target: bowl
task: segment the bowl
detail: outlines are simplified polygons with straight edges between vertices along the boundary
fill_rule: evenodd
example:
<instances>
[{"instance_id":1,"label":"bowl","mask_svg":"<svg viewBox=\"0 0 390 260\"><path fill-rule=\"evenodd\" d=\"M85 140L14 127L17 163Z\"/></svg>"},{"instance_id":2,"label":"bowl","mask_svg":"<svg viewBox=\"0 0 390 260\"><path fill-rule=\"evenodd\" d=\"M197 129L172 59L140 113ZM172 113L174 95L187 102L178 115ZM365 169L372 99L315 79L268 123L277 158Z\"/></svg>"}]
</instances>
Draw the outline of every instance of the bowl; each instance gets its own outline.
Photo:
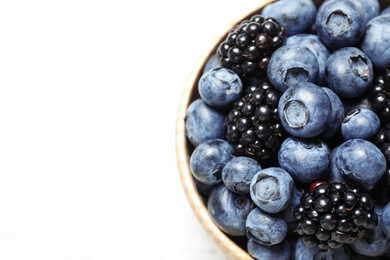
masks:
<instances>
[{"instance_id":1,"label":"bowl","mask_svg":"<svg viewBox=\"0 0 390 260\"><path fill-rule=\"evenodd\" d=\"M245 250L243 244L233 238L228 236L217 227L209 215L206 205L206 200L198 188L197 184L192 175L189 164L190 156L195 147L187 140L185 133L185 120L187 108L195 99L199 98L197 87L198 81L201 76L207 61L215 52L220 42L225 38L232 27L248 17L260 12L262 8L274 0L262 0L256 9L236 20L232 22L222 30L220 34L216 36L204 53L198 60L191 73L183 90L177 115L176 128L176 159L182 185L188 201L195 215L203 227L211 238L227 257L228 259L237 260L253 259ZM390 6L389 0L379 0L382 8ZM317 7L324 1L313 0Z\"/></svg>"}]
</instances>

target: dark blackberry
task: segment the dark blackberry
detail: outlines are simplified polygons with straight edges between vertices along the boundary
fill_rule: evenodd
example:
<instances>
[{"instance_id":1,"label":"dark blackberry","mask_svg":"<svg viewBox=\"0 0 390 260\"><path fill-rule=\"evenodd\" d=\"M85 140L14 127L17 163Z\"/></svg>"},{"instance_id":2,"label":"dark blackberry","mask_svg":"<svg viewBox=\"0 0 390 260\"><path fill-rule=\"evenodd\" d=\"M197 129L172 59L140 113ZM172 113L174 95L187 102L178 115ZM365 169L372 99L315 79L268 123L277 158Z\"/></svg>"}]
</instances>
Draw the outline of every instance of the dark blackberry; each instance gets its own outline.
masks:
<instances>
[{"instance_id":1,"label":"dark blackberry","mask_svg":"<svg viewBox=\"0 0 390 260\"><path fill-rule=\"evenodd\" d=\"M285 43L286 35L284 28L273 18L269 17L264 17L258 14L257 14L235 26L228 34L226 38L221 42L217 50L217 53L219 60L221 66L233 70L241 77L260 76L264 75L270 58L274 51Z\"/></svg>"},{"instance_id":2,"label":"dark blackberry","mask_svg":"<svg viewBox=\"0 0 390 260\"><path fill-rule=\"evenodd\" d=\"M353 243L357 238L361 238L364 234L366 230L372 230L378 225L378 217L374 211L374 204L372 199L368 193L361 193L358 189L351 187L344 183L335 182L330 185L323 182L319 182L311 185L311 191L303 194L299 203L294 209L294 215L297 220L297 227L296 231L306 246L313 247L317 245L320 249L325 250L332 248L338 248L344 245ZM337 206L333 203L337 200Z\"/></svg>"},{"instance_id":3,"label":"dark blackberry","mask_svg":"<svg viewBox=\"0 0 390 260\"><path fill-rule=\"evenodd\" d=\"M374 137L372 141L381 151L384 155L386 159L387 163L387 168L384 174L381 179L381 184L383 184L385 188L390 188L390 122L388 122L381 126L381 127L377 134Z\"/></svg>"},{"instance_id":4,"label":"dark blackberry","mask_svg":"<svg viewBox=\"0 0 390 260\"><path fill-rule=\"evenodd\" d=\"M248 85L242 98L235 103L230 110L225 118L226 132L226 140L235 147L236 155L247 156L263 162L269 160L272 156L276 154L279 147L285 137L285 133L279 119L277 107L281 94L266 79L254 81Z\"/></svg>"},{"instance_id":5,"label":"dark blackberry","mask_svg":"<svg viewBox=\"0 0 390 260\"><path fill-rule=\"evenodd\" d=\"M377 114L380 119L382 124L386 124L386 123L390 122L390 69L386 69L383 73L380 74L375 77L374 82L369 95L369 100L371 104L372 108Z\"/></svg>"}]
</instances>

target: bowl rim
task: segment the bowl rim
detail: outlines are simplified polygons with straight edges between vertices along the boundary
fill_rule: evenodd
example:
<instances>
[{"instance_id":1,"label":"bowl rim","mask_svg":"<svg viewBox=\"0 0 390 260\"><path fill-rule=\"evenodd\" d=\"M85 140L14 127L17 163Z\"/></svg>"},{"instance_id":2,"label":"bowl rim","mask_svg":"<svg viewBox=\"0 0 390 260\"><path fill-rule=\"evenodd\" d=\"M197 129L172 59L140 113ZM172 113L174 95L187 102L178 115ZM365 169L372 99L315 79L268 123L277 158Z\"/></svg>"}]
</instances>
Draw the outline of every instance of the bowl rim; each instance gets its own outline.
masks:
<instances>
[{"instance_id":1,"label":"bowl rim","mask_svg":"<svg viewBox=\"0 0 390 260\"><path fill-rule=\"evenodd\" d=\"M253 259L249 254L233 241L224 233L218 228L211 218L203 199L199 194L189 166L188 142L185 133L185 122L186 112L188 107L192 101L194 91L197 86L197 82L200 77L206 61L214 54L218 45L226 36L233 26L237 25L243 20L257 13L266 5L276 0L261 0L259 4L249 12L225 26L221 33L212 40L209 46L204 53L198 60L192 70L187 80L187 82L182 92L176 120L176 130L175 137L176 143L176 159L181 181L185 194L190 205L198 220L211 238L229 259L241 259L239 260Z\"/></svg>"}]
</instances>

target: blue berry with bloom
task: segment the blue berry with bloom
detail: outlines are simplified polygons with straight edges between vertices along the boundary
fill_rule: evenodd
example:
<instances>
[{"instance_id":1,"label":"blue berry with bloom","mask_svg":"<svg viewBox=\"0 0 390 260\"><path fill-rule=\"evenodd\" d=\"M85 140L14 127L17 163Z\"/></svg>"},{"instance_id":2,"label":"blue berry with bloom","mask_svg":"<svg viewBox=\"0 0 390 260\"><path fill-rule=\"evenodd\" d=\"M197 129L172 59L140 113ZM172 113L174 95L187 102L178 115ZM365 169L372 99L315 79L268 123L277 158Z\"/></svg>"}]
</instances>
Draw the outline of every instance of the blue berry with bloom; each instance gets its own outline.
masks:
<instances>
[{"instance_id":1,"label":"blue berry with bloom","mask_svg":"<svg viewBox=\"0 0 390 260\"><path fill-rule=\"evenodd\" d=\"M198 85L198 90L200 95L204 102L213 107L219 109L223 109L228 107L241 97L243 89L243 85L239 76L235 72L231 70L226 68L218 67L209 70L203 74L199 80Z\"/></svg>"},{"instance_id":2,"label":"blue berry with bloom","mask_svg":"<svg viewBox=\"0 0 390 260\"><path fill-rule=\"evenodd\" d=\"M290 203L292 199L294 190L294 182L291 176L283 169L279 167L268 167L260 171L254 175L250 184L250 195L255 204L264 211L270 213L276 213L280 212L287 207Z\"/></svg>"},{"instance_id":3,"label":"blue berry with bloom","mask_svg":"<svg viewBox=\"0 0 390 260\"><path fill-rule=\"evenodd\" d=\"M221 177L222 173L222 170L225 165L233 156L234 152L234 148L226 141L222 139L214 139L203 142L195 148L190 157L190 168L193 176L201 182L208 185L213 185L218 184L223 181Z\"/></svg>"},{"instance_id":4,"label":"blue berry with bloom","mask_svg":"<svg viewBox=\"0 0 390 260\"><path fill-rule=\"evenodd\" d=\"M225 135L226 130L224 126L225 115L221 112L214 108L208 105L200 98L198 98L191 103L188 107L186 112L185 123L185 132L186 136L191 143L196 146L205 141L216 139L223 139Z\"/></svg>"},{"instance_id":5,"label":"blue berry with bloom","mask_svg":"<svg viewBox=\"0 0 390 260\"><path fill-rule=\"evenodd\" d=\"M327 0L318 8L315 25L317 34L323 43L332 50L336 50L343 47L354 46L364 36L366 21L363 11L358 4L353 1L347 0L339 1L341 0Z\"/></svg>"},{"instance_id":6,"label":"blue berry with bloom","mask_svg":"<svg viewBox=\"0 0 390 260\"><path fill-rule=\"evenodd\" d=\"M328 121L328 119L331 114L331 103L328 96L322 88L315 84L308 82L301 82L296 85L287 89L282 95L279 101L278 108L279 115L283 128L291 135L300 138L310 138L318 136L323 132Z\"/></svg>"},{"instance_id":7,"label":"blue berry with bloom","mask_svg":"<svg viewBox=\"0 0 390 260\"><path fill-rule=\"evenodd\" d=\"M300 44L288 44L277 49L272 55L267 68L267 76L272 85L281 92L283 92L290 87L294 86L301 82L316 82L319 71L319 65L316 55L307 47Z\"/></svg>"},{"instance_id":8,"label":"blue berry with bloom","mask_svg":"<svg viewBox=\"0 0 390 260\"><path fill-rule=\"evenodd\" d=\"M227 188L234 192L242 194L249 194L249 190L251 181L254 175L258 173L262 168L258 162L252 158L243 156L235 157L228 161L222 170L222 178L223 182Z\"/></svg>"},{"instance_id":9,"label":"blue berry with bloom","mask_svg":"<svg viewBox=\"0 0 390 260\"><path fill-rule=\"evenodd\" d=\"M349 99L359 97L369 89L373 81L374 73L373 65L369 57L361 50L355 47L345 47L333 52L327 60L325 68L325 77L327 86L342 98L347 98Z\"/></svg>"}]
</instances>

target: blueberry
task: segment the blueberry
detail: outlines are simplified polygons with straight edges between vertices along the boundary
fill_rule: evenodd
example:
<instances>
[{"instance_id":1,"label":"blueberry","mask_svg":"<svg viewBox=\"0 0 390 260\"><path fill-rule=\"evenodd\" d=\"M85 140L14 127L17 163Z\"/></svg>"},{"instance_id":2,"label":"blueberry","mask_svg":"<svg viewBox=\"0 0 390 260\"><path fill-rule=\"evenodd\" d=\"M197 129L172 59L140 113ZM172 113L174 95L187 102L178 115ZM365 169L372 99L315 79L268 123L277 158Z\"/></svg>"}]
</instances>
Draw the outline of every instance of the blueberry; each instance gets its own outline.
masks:
<instances>
[{"instance_id":1,"label":"blueberry","mask_svg":"<svg viewBox=\"0 0 390 260\"><path fill-rule=\"evenodd\" d=\"M326 61L330 55L331 53L327 47L323 44L317 35L313 34L305 33L300 33L302 34L291 35L291 36L287 38L286 42L287 46L289 44L300 44L305 46L311 50L315 55L317 59L319 66L319 71L316 82L315 83L319 85L324 85L325 83L325 78L324 73Z\"/></svg>"},{"instance_id":2,"label":"blueberry","mask_svg":"<svg viewBox=\"0 0 390 260\"><path fill-rule=\"evenodd\" d=\"M366 32L361 42L360 47L363 52L370 58L375 68L382 70L386 68L390 68L390 36L390 15L381 15L374 18L369 22L367 24L366 28Z\"/></svg>"},{"instance_id":3,"label":"blueberry","mask_svg":"<svg viewBox=\"0 0 390 260\"><path fill-rule=\"evenodd\" d=\"M319 139L310 140L288 137L283 142L278 153L278 161L281 167L287 171L293 178L295 180L306 183L310 183L316 180L321 179L326 176L330 168L330 150L325 142L324 142Z\"/></svg>"},{"instance_id":4,"label":"blueberry","mask_svg":"<svg viewBox=\"0 0 390 260\"><path fill-rule=\"evenodd\" d=\"M185 125L185 134L189 141L195 146L196 146L205 141L218 138L223 139L225 135L226 130L224 126L224 121L225 115L222 113L206 104L202 99L198 98L191 103L188 107L186 112Z\"/></svg>"},{"instance_id":5,"label":"blueberry","mask_svg":"<svg viewBox=\"0 0 390 260\"><path fill-rule=\"evenodd\" d=\"M390 201L383 209L383 211L380 218L381 219L381 223L382 229L385 235L389 238L390 238Z\"/></svg>"},{"instance_id":6,"label":"blueberry","mask_svg":"<svg viewBox=\"0 0 390 260\"><path fill-rule=\"evenodd\" d=\"M355 0L355 2L362 10L364 14L366 22L367 23L372 19L380 14L380 4L378 0Z\"/></svg>"},{"instance_id":7,"label":"blueberry","mask_svg":"<svg viewBox=\"0 0 390 260\"><path fill-rule=\"evenodd\" d=\"M345 140L361 138L360 139L370 140L379 130L380 126L380 122L379 118L376 113L371 110L367 109L354 109L347 114L342 123L341 127L341 131L343 136Z\"/></svg>"},{"instance_id":8,"label":"blueberry","mask_svg":"<svg viewBox=\"0 0 390 260\"><path fill-rule=\"evenodd\" d=\"M293 259L299 260L303 260L314 259L316 253L320 250L318 247L319 246L313 247L308 247L304 244L300 238L299 238L296 243L294 253L294 257Z\"/></svg>"},{"instance_id":9,"label":"blueberry","mask_svg":"<svg viewBox=\"0 0 390 260\"><path fill-rule=\"evenodd\" d=\"M193 176L201 182L209 185L213 185L222 182L222 170L225 165L232 157L234 152L234 148L226 141L221 139L215 139L203 142L195 148L190 157L190 168Z\"/></svg>"},{"instance_id":10,"label":"blueberry","mask_svg":"<svg viewBox=\"0 0 390 260\"><path fill-rule=\"evenodd\" d=\"M294 258L292 259L299 260L307 260L322 259L326 259L341 260L350 259L351 251L349 247L347 246L335 249L322 250L317 246L315 246L311 248L307 247L302 241L301 239L298 239L296 245L294 252Z\"/></svg>"},{"instance_id":11,"label":"blueberry","mask_svg":"<svg viewBox=\"0 0 390 260\"><path fill-rule=\"evenodd\" d=\"M319 71L319 64L316 56L310 49L303 45L299 44L289 44L281 47L276 50L271 57L267 69L267 73L269 80L273 86L281 92L284 92L288 88L295 85L300 82L316 82Z\"/></svg>"},{"instance_id":12,"label":"blueberry","mask_svg":"<svg viewBox=\"0 0 390 260\"><path fill-rule=\"evenodd\" d=\"M240 157L235 157L228 161L222 170L222 179L227 188L234 192L244 194L249 193L249 189L251 180L254 175L262 169L259 163L255 160L249 157L239 156Z\"/></svg>"},{"instance_id":13,"label":"blueberry","mask_svg":"<svg viewBox=\"0 0 390 260\"><path fill-rule=\"evenodd\" d=\"M327 0L318 8L315 25L317 33L322 42L331 49L335 50L347 46L352 46L358 42L362 37L364 35L366 22L364 14L360 7L354 1L348 0Z\"/></svg>"},{"instance_id":14,"label":"blueberry","mask_svg":"<svg viewBox=\"0 0 390 260\"><path fill-rule=\"evenodd\" d=\"M385 226L382 222L382 217L385 210L381 207L376 204L374 210L378 217L378 225L372 230L367 230L362 238L357 238L355 242L350 245L353 250L358 253L365 256L372 257L378 257L384 254L390 246L390 239L385 235L383 227Z\"/></svg>"},{"instance_id":15,"label":"blueberry","mask_svg":"<svg viewBox=\"0 0 390 260\"><path fill-rule=\"evenodd\" d=\"M363 139L351 139L342 143L336 151L335 166L340 173L350 182L366 190L371 190L374 186L382 177L386 169L386 160L382 152L371 142Z\"/></svg>"},{"instance_id":16,"label":"blueberry","mask_svg":"<svg viewBox=\"0 0 390 260\"><path fill-rule=\"evenodd\" d=\"M215 185L213 183L212 185L206 184L202 182L195 178L194 177L194 182L197 189L201 196L208 198Z\"/></svg>"},{"instance_id":17,"label":"blueberry","mask_svg":"<svg viewBox=\"0 0 390 260\"><path fill-rule=\"evenodd\" d=\"M325 77L328 87L341 97L348 98L355 98L362 95L370 86L373 81L374 72L371 60L368 56L356 47L344 47L332 53L327 60L325 68Z\"/></svg>"},{"instance_id":18,"label":"blueberry","mask_svg":"<svg viewBox=\"0 0 390 260\"><path fill-rule=\"evenodd\" d=\"M253 177L250 186L250 195L255 204L264 211L270 213L276 213L281 211L287 207L290 203L293 195L294 189L294 182L290 175L286 171L279 167L270 167L261 170Z\"/></svg>"},{"instance_id":19,"label":"blueberry","mask_svg":"<svg viewBox=\"0 0 390 260\"><path fill-rule=\"evenodd\" d=\"M240 98L243 90L243 86L240 77L233 71L229 69L220 67L218 68L210 69L202 75L198 82L198 90L200 95L204 102L213 107L219 109L227 108L237 100Z\"/></svg>"},{"instance_id":20,"label":"blueberry","mask_svg":"<svg viewBox=\"0 0 390 260\"><path fill-rule=\"evenodd\" d=\"M254 258L257 259L269 259L290 260L291 248L287 240L284 240L280 243L275 245L269 246L257 243L252 239L248 239L247 248L248 253Z\"/></svg>"},{"instance_id":21,"label":"blueberry","mask_svg":"<svg viewBox=\"0 0 390 260\"><path fill-rule=\"evenodd\" d=\"M390 13L390 6L387 7L381 11L380 15L389 15Z\"/></svg>"},{"instance_id":22,"label":"blueberry","mask_svg":"<svg viewBox=\"0 0 390 260\"><path fill-rule=\"evenodd\" d=\"M279 117L284 128L292 136L304 138L309 138L317 136L323 132L325 128L331 113L331 103L325 91L320 87L312 83L306 82L301 82L295 86L287 89L282 95L279 101L278 108Z\"/></svg>"},{"instance_id":23,"label":"blueberry","mask_svg":"<svg viewBox=\"0 0 390 260\"><path fill-rule=\"evenodd\" d=\"M211 69L219 68L220 66L219 62L219 58L216 52L210 56L206 61L206 62L202 71L202 75Z\"/></svg>"},{"instance_id":24,"label":"blueberry","mask_svg":"<svg viewBox=\"0 0 390 260\"><path fill-rule=\"evenodd\" d=\"M338 146L331 151L330 156L330 164L331 164L329 173L327 177L327 181L328 183L339 182L345 182L345 178L343 174L339 171L336 165L336 161L337 149L340 147Z\"/></svg>"},{"instance_id":25,"label":"blueberry","mask_svg":"<svg viewBox=\"0 0 390 260\"><path fill-rule=\"evenodd\" d=\"M215 224L224 232L232 236L246 236L246 219L249 213L253 210L255 206L249 196L235 193L226 188L226 185L220 184L215 186L210 195L208 199L207 205L208 211Z\"/></svg>"},{"instance_id":26,"label":"blueberry","mask_svg":"<svg viewBox=\"0 0 390 260\"><path fill-rule=\"evenodd\" d=\"M288 229L287 228L287 223L277 214L270 214L263 211L260 208L256 207L248 214L246 221L246 229L247 237L257 243L269 246L275 245L280 243L286 238Z\"/></svg>"},{"instance_id":27,"label":"blueberry","mask_svg":"<svg viewBox=\"0 0 390 260\"><path fill-rule=\"evenodd\" d=\"M345 115L345 110L343 104L343 103L337 94L336 94L330 89L326 87L321 88L326 92L331 103L331 112L328 119L327 123L323 132L321 133L320 138L326 141L329 140L337 134L340 130L341 125Z\"/></svg>"},{"instance_id":28,"label":"blueberry","mask_svg":"<svg viewBox=\"0 0 390 260\"><path fill-rule=\"evenodd\" d=\"M264 7L261 13L263 16L275 18L285 29L288 35L292 35L304 32L308 30L315 21L316 11L316 7L312 0L296 0L292 1L288 0L281 0L269 4Z\"/></svg>"}]
</instances>

